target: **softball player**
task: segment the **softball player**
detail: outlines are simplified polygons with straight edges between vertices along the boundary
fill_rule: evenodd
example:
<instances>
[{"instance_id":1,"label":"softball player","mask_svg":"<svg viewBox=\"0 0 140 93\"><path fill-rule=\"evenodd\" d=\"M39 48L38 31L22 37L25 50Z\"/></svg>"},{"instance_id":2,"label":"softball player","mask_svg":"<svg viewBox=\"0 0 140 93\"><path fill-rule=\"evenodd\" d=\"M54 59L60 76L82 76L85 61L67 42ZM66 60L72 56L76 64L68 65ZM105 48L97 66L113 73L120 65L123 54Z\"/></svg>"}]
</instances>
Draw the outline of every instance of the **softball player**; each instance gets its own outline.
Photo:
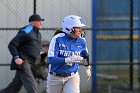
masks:
<instances>
[{"instance_id":1,"label":"softball player","mask_svg":"<svg viewBox=\"0 0 140 93\"><path fill-rule=\"evenodd\" d=\"M62 32L64 32L65 33L60 33L54 36L51 41L50 44L48 52L48 58L49 68L50 70L47 79L47 92L50 93L79 93L80 91L80 79L78 71L79 65L78 63L82 63L80 62L83 61L84 57L81 56L86 55L81 53L83 51L87 51L86 47L86 43L84 39L81 38L82 27L87 26L83 24L81 17L73 15L68 15L70 16L66 16L62 22ZM86 65L86 74L88 78L91 76L90 67L89 65L90 64Z\"/></svg>"}]
</instances>

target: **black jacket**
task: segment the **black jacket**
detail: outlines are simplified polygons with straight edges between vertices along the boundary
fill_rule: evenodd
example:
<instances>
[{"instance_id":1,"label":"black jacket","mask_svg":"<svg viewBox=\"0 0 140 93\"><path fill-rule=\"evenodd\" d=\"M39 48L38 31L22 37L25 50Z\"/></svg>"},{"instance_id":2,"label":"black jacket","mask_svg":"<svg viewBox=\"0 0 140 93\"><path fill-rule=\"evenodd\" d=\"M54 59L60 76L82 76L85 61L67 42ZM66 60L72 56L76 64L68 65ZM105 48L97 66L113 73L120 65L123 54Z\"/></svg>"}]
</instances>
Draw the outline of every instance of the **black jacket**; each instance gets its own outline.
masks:
<instances>
[{"instance_id":1,"label":"black jacket","mask_svg":"<svg viewBox=\"0 0 140 93\"><path fill-rule=\"evenodd\" d=\"M41 43L41 35L39 31L37 30L39 29L37 29L30 24L20 29L16 36L12 39L8 46L9 50L13 57L13 59L20 57L21 58L24 60L27 60L31 62L35 62L36 59L38 55L40 55L41 50L42 52Z\"/></svg>"}]
</instances>

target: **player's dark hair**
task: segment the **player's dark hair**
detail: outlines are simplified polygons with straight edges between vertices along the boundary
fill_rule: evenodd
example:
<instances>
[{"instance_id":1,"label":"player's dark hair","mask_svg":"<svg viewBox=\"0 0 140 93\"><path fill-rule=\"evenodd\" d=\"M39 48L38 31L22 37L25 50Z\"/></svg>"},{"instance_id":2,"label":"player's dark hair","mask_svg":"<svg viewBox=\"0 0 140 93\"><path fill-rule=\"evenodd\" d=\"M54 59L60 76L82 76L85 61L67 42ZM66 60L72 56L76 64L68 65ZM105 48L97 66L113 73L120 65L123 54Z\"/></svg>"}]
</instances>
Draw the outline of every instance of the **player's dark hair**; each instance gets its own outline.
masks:
<instances>
[{"instance_id":1,"label":"player's dark hair","mask_svg":"<svg viewBox=\"0 0 140 93\"><path fill-rule=\"evenodd\" d=\"M60 33L66 33L59 29L55 31L54 36Z\"/></svg>"}]
</instances>

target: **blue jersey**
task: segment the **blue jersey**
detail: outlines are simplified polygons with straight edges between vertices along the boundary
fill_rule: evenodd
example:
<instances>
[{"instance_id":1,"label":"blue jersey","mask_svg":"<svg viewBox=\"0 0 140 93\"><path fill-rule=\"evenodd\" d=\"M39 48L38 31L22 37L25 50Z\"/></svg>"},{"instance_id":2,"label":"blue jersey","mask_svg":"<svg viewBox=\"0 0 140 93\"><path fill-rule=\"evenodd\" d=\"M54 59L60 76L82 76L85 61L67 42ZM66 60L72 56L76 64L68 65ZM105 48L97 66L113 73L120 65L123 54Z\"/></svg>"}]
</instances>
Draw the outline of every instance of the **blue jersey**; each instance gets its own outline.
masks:
<instances>
[{"instance_id":1,"label":"blue jersey","mask_svg":"<svg viewBox=\"0 0 140 93\"><path fill-rule=\"evenodd\" d=\"M72 63L72 66L66 64L65 62L65 58L73 55L78 55L83 56L79 54L82 50L86 50L86 41L84 39L80 38L75 39L71 37L67 34L63 33L58 33L60 34L55 35L52 39L50 43L49 49L48 52L48 62L50 65L50 71L57 73L63 73L61 74L76 72L78 70L79 66L80 65L76 63Z\"/></svg>"}]
</instances>

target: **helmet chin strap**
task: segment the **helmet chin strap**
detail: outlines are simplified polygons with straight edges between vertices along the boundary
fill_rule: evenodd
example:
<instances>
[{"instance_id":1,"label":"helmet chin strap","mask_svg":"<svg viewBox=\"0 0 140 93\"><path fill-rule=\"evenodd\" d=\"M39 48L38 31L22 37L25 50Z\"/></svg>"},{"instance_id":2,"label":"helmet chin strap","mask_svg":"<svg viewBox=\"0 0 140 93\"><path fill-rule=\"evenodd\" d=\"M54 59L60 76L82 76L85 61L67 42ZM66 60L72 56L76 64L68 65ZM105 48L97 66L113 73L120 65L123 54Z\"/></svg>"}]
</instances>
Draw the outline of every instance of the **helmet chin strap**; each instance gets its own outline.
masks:
<instances>
[{"instance_id":1,"label":"helmet chin strap","mask_svg":"<svg viewBox=\"0 0 140 93\"><path fill-rule=\"evenodd\" d=\"M70 33L75 34L75 32L74 28L70 29L66 28L66 30L71 31ZM81 37L85 37L84 36L81 32Z\"/></svg>"},{"instance_id":2,"label":"helmet chin strap","mask_svg":"<svg viewBox=\"0 0 140 93\"><path fill-rule=\"evenodd\" d=\"M81 37L85 38L86 34L86 32L84 30L81 34Z\"/></svg>"},{"instance_id":3,"label":"helmet chin strap","mask_svg":"<svg viewBox=\"0 0 140 93\"><path fill-rule=\"evenodd\" d=\"M71 33L75 33L74 29L73 28L71 29L66 28L66 30L70 32Z\"/></svg>"},{"instance_id":4,"label":"helmet chin strap","mask_svg":"<svg viewBox=\"0 0 140 93\"><path fill-rule=\"evenodd\" d=\"M72 30L71 33L75 33L74 29L70 29Z\"/></svg>"},{"instance_id":5,"label":"helmet chin strap","mask_svg":"<svg viewBox=\"0 0 140 93\"><path fill-rule=\"evenodd\" d=\"M83 34L81 31L81 37L85 37L85 32L83 30ZM74 29L70 29L73 30L69 33L74 33L75 35L75 33Z\"/></svg>"}]
</instances>

